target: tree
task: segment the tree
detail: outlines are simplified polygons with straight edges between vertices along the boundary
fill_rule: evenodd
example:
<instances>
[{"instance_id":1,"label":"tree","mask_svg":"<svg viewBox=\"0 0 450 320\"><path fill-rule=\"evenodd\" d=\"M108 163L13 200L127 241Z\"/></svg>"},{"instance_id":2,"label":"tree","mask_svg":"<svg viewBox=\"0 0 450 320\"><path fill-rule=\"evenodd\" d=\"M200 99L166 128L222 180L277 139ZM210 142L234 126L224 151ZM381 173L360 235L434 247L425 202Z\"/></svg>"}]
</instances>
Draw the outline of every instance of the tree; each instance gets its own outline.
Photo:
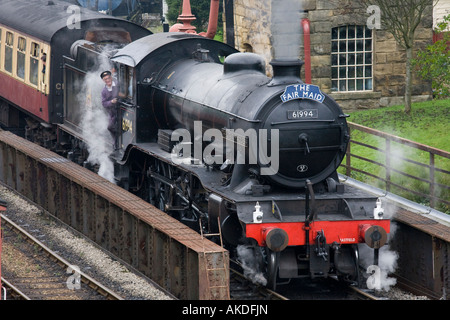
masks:
<instances>
[{"instance_id":1,"label":"tree","mask_svg":"<svg viewBox=\"0 0 450 320\"><path fill-rule=\"evenodd\" d=\"M381 28L386 30L392 33L397 43L406 50L406 65L405 88L405 113L410 113L411 109L412 81L412 65L414 41L415 37L415 32L421 21L427 8L431 8L433 1L437 2L439 0L362 0L367 6L374 5L379 8L381 24Z\"/></svg>"},{"instance_id":2,"label":"tree","mask_svg":"<svg viewBox=\"0 0 450 320\"><path fill-rule=\"evenodd\" d=\"M425 48L425 49L418 52L417 58L413 60L413 64L417 69L419 74L423 79L432 81L432 85L433 93L435 98L446 98L450 96L450 52L449 48L450 40L450 32L446 32L446 31L450 25L450 15L447 15L437 26L434 30L436 34L441 36L441 38Z\"/></svg>"}]
</instances>

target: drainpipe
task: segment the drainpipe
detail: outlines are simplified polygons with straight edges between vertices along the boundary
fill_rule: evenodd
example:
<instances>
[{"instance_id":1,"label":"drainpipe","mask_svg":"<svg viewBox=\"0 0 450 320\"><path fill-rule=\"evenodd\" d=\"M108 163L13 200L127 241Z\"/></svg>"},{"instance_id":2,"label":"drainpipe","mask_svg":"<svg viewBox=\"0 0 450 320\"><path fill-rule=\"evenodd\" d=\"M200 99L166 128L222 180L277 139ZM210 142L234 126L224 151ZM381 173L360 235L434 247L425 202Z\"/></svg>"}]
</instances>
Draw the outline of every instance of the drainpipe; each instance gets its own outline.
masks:
<instances>
[{"instance_id":1,"label":"drainpipe","mask_svg":"<svg viewBox=\"0 0 450 320\"><path fill-rule=\"evenodd\" d=\"M311 84L311 63L310 42L310 23L309 19L305 18L301 20L301 22L303 30L304 40L304 52L305 58L304 57L305 74L305 83L307 83Z\"/></svg>"}]
</instances>

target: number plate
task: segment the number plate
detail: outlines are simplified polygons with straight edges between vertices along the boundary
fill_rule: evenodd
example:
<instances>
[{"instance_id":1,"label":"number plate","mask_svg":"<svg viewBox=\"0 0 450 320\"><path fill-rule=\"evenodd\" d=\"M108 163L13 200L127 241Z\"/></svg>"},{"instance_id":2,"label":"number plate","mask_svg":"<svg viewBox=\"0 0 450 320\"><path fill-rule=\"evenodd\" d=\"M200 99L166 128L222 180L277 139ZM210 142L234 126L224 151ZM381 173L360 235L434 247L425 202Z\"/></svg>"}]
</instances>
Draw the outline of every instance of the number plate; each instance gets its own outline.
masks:
<instances>
[{"instance_id":1,"label":"number plate","mask_svg":"<svg viewBox=\"0 0 450 320\"><path fill-rule=\"evenodd\" d=\"M304 110L288 110L287 112L287 116L289 120L293 120L310 119L318 118L318 109L306 109Z\"/></svg>"}]
</instances>

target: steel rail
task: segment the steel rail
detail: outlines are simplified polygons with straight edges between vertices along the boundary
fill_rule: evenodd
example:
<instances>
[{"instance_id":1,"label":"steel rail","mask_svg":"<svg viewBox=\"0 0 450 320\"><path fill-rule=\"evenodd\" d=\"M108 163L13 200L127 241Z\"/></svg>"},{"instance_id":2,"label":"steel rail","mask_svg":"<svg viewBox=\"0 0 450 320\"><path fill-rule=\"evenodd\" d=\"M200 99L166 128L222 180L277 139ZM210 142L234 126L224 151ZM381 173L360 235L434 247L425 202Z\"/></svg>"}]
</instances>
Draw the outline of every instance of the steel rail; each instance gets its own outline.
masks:
<instances>
[{"instance_id":1,"label":"steel rail","mask_svg":"<svg viewBox=\"0 0 450 320\"><path fill-rule=\"evenodd\" d=\"M18 296L23 300L31 300L31 298L29 297L19 289L12 284L8 281L5 278L1 277L1 281L3 285L3 286L7 287L12 290L14 294Z\"/></svg>"},{"instance_id":2,"label":"steel rail","mask_svg":"<svg viewBox=\"0 0 450 320\"><path fill-rule=\"evenodd\" d=\"M24 236L32 241L36 245L40 247L44 252L46 254L55 260L61 265L68 267L72 265L72 264L60 256L55 253L49 248L37 239L4 215L0 214L3 223L9 225L13 228L18 231ZM124 298L120 296L91 277L86 274L80 270L79 273L81 281L86 284L91 288L99 293L105 297L109 300L124 300Z\"/></svg>"},{"instance_id":3,"label":"steel rail","mask_svg":"<svg viewBox=\"0 0 450 320\"><path fill-rule=\"evenodd\" d=\"M357 293L371 300L389 300L388 298L380 297L375 296L370 293L359 288L354 286L349 286L349 288L350 288Z\"/></svg>"}]
</instances>

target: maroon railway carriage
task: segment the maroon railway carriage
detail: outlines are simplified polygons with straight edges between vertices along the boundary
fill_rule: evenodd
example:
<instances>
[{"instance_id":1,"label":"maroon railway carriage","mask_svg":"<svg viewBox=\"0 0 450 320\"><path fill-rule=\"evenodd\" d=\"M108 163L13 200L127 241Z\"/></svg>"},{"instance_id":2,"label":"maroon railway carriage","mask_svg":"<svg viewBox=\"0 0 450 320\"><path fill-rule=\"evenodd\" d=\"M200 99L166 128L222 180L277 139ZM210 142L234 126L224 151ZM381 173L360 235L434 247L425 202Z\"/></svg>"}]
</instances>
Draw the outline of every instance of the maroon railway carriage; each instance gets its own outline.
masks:
<instances>
[{"instance_id":1,"label":"maroon railway carriage","mask_svg":"<svg viewBox=\"0 0 450 320\"><path fill-rule=\"evenodd\" d=\"M23 128L26 118L29 127L43 127L38 124L48 127L52 124L62 123L64 118L64 102L63 55L70 55L71 46L78 40L86 40L94 42L118 42L128 43L152 33L146 29L122 19L109 16L79 7L63 1L23 0L1 0L0 5L0 85L0 121L2 125L11 128Z\"/></svg>"}]
</instances>

